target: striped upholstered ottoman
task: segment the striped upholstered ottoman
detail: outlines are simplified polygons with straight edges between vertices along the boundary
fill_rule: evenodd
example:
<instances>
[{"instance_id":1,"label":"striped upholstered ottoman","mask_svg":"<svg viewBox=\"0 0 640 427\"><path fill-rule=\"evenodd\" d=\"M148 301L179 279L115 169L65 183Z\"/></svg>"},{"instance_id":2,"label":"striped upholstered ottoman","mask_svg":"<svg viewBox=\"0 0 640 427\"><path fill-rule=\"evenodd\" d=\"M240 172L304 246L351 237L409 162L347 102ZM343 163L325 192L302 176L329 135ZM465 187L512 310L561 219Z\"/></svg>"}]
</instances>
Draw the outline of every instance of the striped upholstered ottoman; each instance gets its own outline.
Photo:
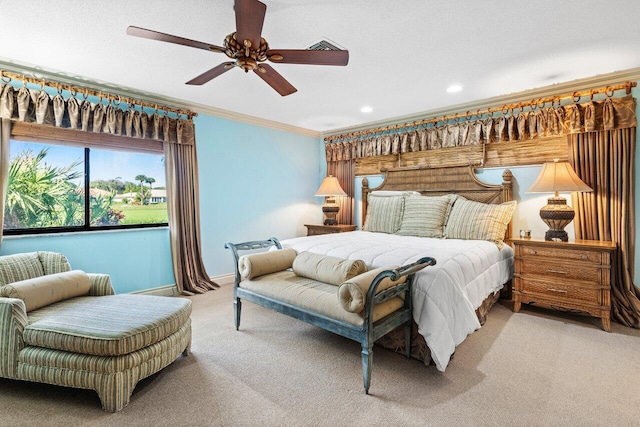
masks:
<instances>
[{"instance_id":1,"label":"striped upholstered ottoman","mask_svg":"<svg viewBox=\"0 0 640 427\"><path fill-rule=\"evenodd\" d=\"M138 381L162 369L176 359L181 353L188 354L191 338L191 303L189 299L126 294L114 295L110 284L89 279L88 275L80 271L65 271L0 285L0 376L72 387L96 390L106 411L117 412L128 404L133 390ZM8 257L0 257L0 282L2 278L3 261ZM30 257L37 260L39 256L35 253Z\"/></svg>"}]
</instances>

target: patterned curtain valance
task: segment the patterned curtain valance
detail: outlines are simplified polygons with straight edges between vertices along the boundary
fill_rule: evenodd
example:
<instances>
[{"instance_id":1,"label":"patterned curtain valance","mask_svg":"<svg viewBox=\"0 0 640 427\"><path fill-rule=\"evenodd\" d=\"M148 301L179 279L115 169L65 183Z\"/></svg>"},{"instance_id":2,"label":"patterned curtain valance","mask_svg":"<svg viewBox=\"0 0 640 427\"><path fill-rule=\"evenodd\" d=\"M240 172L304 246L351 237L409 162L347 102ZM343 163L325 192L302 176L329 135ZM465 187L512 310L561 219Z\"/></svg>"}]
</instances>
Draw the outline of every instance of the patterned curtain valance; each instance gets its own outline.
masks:
<instances>
[{"instance_id":1,"label":"patterned curtain valance","mask_svg":"<svg viewBox=\"0 0 640 427\"><path fill-rule=\"evenodd\" d=\"M505 111L498 117L479 117L460 120L453 122L431 123L425 127L411 128L393 133L371 134L325 144L327 161L338 161L366 157L430 150L442 148L534 139L567 134L626 128L637 126L636 101L631 95L618 98L609 97L601 101L594 101L542 108L534 107L529 110L516 113L512 110Z\"/></svg>"},{"instance_id":2,"label":"patterned curtain valance","mask_svg":"<svg viewBox=\"0 0 640 427\"><path fill-rule=\"evenodd\" d=\"M189 118L183 119L170 117L165 113L149 114L134 104L124 104L112 99L90 102L85 95L81 100L72 91L66 99L59 89L55 95L50 95L44 88L39 90L26 87L26 85L16 89L12 84L1 81L0 86L0 118L89 132L110 134L135 138L152 139L171 143L194 144L193 121Z\"/></svg>"}]
</instances>

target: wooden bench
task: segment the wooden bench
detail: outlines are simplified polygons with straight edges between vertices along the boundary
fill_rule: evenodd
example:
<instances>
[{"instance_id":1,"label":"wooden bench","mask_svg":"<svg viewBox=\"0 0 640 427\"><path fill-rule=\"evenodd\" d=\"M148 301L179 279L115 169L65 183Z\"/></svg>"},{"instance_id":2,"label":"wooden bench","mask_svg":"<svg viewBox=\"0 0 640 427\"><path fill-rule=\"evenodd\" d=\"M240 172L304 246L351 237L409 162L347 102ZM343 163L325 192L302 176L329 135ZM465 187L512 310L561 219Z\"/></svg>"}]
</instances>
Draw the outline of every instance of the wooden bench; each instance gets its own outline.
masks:
<instances>
[{"instance_id":1,"label":"wooden bench","mask_svg":"<svg viewBox=\"0 0 640 427\"><path fill-rule=\"evenodd\" d=\"M240 325L242 299L246 300L317 326L360 343L362 347L363 380L365 392L369 392L372 367L372 348L375 341L400 326L404 324L407 353L410 358L410 332L412 317L411 284L415 273L425 267L437 263L433 258L426 257L406 266L393 266L367 271L362 261L347 260L305 252L298 254L292 249L282 249L280 242L275 237L264 241L253 241L234 244L226 243L224 247L232 251L235 263L234 308L236 330ZM271 251L240 256L240 251L272 248Z\"/></svg>"}]
</instances>

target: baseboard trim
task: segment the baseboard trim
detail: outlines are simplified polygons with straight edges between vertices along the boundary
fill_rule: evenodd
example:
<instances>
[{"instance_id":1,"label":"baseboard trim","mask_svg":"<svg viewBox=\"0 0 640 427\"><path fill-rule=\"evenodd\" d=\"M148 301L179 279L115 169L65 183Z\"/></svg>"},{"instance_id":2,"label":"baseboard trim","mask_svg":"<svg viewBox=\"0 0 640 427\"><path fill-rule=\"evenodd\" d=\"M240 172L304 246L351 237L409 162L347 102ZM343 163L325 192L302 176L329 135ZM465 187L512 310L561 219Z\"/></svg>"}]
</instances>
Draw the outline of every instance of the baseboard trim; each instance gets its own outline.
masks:
<instances>
[{"instance_id":1,"label":"baseboard trim","mask_svg":"<svg viewBox=\"0 0 640 427\"><path fill-rule=\"evenodd\" d=\"M177 296L181 294L178 291L177 287L174 283L173 285L169 285L153 288L130 292L133 294L151 295L158 296ZM214 282L221 286L233 285L235 281L235 276L232 272L231 274L227 274L210 277Z\"/></svg>"},{"instance_id":2,"label":"baseboard trim","mask_svg":"<svg viewBox=\"0 0 640 427\"><path fill-rule=\"evenodd\" d=\"M130 292L133 294L151 295L158 296L175 296L179 294L176 285L169 285L153 288L136 291Z\"/></svg>"}]
</instances>

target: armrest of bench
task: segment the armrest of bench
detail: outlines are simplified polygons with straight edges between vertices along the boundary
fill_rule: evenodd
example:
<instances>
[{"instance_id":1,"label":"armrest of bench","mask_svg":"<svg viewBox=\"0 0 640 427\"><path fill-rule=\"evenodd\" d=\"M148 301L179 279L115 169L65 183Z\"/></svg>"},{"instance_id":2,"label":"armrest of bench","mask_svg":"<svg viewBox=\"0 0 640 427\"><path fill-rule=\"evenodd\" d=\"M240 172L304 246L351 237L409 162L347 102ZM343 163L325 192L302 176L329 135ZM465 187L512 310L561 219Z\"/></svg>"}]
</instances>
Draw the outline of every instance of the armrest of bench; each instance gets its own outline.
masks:
<instances>
[{"instance_id":1,"label":"armrest of bench","mask_svg":"<svg viewBox=\"0 0 640 427\"><path fill-rule=\"evenodd\" d=\"M436 259L429 257L424 257L413 263L394 269L386 270L378 274L374 279L368 290L365 305L365 324L371 323L373 316L373 311L374 305L384 302L398 295L403 292L408 291L405 296L405 305L411 307L411 294L410 289L415 273L428 266L432 266L436 264ZM389 279L394 282L398 282L397 285L391 286L378 292L378 288L385 282L385 279ZM400 281L406 277L406 281L400 284Z\"/></svg>"}]
</instances>

